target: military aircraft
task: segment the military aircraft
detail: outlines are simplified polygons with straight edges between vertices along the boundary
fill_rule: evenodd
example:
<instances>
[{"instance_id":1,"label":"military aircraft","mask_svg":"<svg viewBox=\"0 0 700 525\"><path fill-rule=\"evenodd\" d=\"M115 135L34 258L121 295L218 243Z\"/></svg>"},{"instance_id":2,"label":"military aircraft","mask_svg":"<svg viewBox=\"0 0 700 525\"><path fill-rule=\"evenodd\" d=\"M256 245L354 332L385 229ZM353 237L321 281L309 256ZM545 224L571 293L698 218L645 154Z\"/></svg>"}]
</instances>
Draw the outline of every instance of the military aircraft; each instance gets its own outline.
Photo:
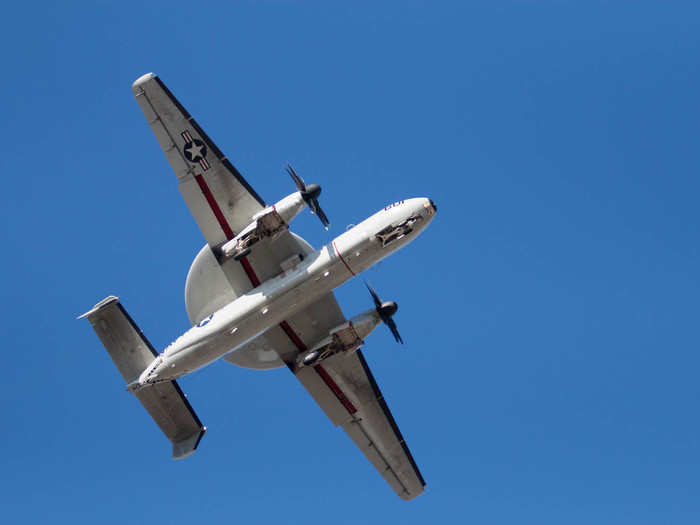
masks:
<instances>
[{"instance_id":1,"label":"military aircraft","mask_svg":"<svg viewBox=\"0 0 700 525\"><path fill-rule=\"evenodd\" d=\"M175 460L193 454L206 430L175 380L220 358L242 367L263 370L287 366L336 426L341 426L398 495L408 501L424 492L425 483L360 349L365 339L381 322L387 325L398 342L403 343L392 316L397 312L396 302L385 302L368 286L375 307L346 320L332 291L416 238L433 219L437 208L429 198L412 198L392 203L317 250L289 229L289 222L307 206L327 228L330 222L317 201L322 188L314 184L307 185L291 166L286 167L298 190L268 206L156 75L149 73L136 80L131 89L178 179L179 189L207 242L188 270L185 293L186 309L193 327L158 354L115 296L109 296L80 317L87 317L125 380L127 390L133 392L172 443Z\"/></svg>"}]
</instances>

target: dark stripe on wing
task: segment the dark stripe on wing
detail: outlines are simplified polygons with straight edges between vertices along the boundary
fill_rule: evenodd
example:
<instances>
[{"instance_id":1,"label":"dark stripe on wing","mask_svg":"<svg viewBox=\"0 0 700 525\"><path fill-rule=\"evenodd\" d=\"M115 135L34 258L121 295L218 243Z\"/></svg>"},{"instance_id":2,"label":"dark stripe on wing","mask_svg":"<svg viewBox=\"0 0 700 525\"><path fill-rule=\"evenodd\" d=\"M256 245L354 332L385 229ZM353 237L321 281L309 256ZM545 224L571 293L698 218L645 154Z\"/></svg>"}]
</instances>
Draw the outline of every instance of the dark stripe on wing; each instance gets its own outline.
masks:
<instances>
[{"instance_id":1,"label":"dark stripe on wing","mask_svg":"<svg viewBox=\"0 0 700 525\"><path fill-rule=\"evenodd\" d=\"M200 435L196 445L194 447L196 450L197 445L201 439L204 434L205 429L198 417L191 406L187 398L181 389L178 383L174 380L170 382L174 387L183 402L198 426L203 430Z\"/></svg>"},{"instance_id":2,"label":"dark stripe on wing","mask_svg":"<svg viewBox=\"0 0 700 525\"><path fill-rule=\"evenodd\" d=\"M201 138L224 166L262 207L267 206L261 198L209 137L196 121L180 103L159 77L154 77L157 83ZM203 177L200 175L195 177L221 228L228 239L233 238L233 233L227 221ZM314 369L351 415L358 411L355 407L328 373L321 365L317 365ZM305 351L307 347L287 322L283 321L279 325L283 331L300 351ZM253 287L260 286L260 281L247 258L241 258L241 263Z\"/></svg>"},{"instance_id":3,"label":"dark stripe on wing","mask_svg":"<svg viewBox=\"0 0 700 525\"><path fill-rule=\"evenodd\" d=\"M198 124L194 118L189 113L180 103L159 77L155 76L155 80L164 92L197 132L210 150L214 152L215 156L221 161L224 166L250 194L261 206L265 207L266 205L264 201L250 185L236 168L225 157L221 151Z\"/></svg>"},{"instance_id":4,"label":"dark stripe on wing","mask_svg":"<svg viewBox=\"0 0 700 525\"><path fill-rule=\"evenodd\" d=\"M195 175L195 179L199 186L201 191L215 216L227 239L229 240L233 238L234 234L232 230L206 182L203 177L203 175Z\"/></svg>"},{"instance_id":5,"label":"dark stripe on wing","mask_svg":"<svg viewBox=\"0 0 700 525\"><path fill-rule=\"evenodd\" d=\"M351 415L356 413L357 409L347 397L321 364L314 366L314 369L317 373L336 396L341 403Z\"/></svg>"},{"instance_id":6,"label":"dark stripe on wing","mask_svg":"<svg viewBox=\"0 0 700 525\"><path fill-rule=\"evenodd\" d=\"M421 484L425 486L426 484L422 475L420 472L408 447L382 394L361 351L357 349L356 353L365 372L368 378L378 403L382 409L404 451L410 462Z\"/></svg>"},{"instance_id":7,"label":"dark stripe on wing","mask_svg":"<svg viewBox=\"0 0 700 525\"><path fill-rule=\"evenodd\" d=\"M139 336L142 341L148 348L154 357L156 357L159 355L154 348L150 342L145 336L141 330L120 302L117 302L117 306Z\"/></svg>"}]
</instances>

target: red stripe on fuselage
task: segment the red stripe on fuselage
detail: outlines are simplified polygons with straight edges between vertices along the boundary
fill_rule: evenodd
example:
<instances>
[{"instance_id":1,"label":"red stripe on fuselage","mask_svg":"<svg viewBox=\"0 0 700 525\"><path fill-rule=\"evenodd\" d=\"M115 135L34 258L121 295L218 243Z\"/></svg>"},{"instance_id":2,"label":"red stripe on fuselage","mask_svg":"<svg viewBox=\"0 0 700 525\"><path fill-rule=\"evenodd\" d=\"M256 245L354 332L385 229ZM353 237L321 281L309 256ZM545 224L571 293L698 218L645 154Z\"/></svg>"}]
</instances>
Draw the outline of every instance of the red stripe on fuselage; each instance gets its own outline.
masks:
<instances>
[{"instance_id":1,"label":"red stripe on fuselage","mask_svg":"<svg viewBox=\"0 0 700 525\"><path fill-rule=\"evenodd\" d=\"M332 242L332 243L336 253L345 266L351 274L352 276L356 275L349 266L340 253L336 245L335 241Z\"/></svg>"},{"instance_id":2,"label":"red stripe on fuselage","mask_svg":"<svg viewBox=\"0 0 700 525\"><path fill-rule=\"evenodd\" d=\"M196 175L195 178L201 190L217 220L228 240L233 238L234 234L202 175ZM345 395L337 384L324 368L319 364L314 367L314 369L350 414L355 414L357 410L350 400ZM282 321L279 326L300 352L308 350L306 345L294 331L287 321ZM243 257L240 262L253 287L258 287L261 283L247 257ZM355 275L344 260L333 243L337 253L352 275Z\"/></svg>"}]
</instances>

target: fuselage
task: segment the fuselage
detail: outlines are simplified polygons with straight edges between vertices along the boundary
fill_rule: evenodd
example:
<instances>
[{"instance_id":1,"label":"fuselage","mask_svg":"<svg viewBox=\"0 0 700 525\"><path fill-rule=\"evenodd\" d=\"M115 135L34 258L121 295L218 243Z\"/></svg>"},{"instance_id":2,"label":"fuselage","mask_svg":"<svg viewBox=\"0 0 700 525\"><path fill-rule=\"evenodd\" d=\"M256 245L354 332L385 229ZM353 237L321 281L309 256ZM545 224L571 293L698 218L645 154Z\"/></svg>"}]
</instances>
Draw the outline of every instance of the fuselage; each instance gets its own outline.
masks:
<instances>
[{"instance_id":1,"label":"fuselage","mask_svg":"<svg viewBox=\"0 0 700 525\"><path fill-rule=\"evenodd\" d=\"M413 198L391 204L312 253L294 267L262 283L215 312L186 332L164 350L143 373L139 381L142 385L173 379L203 367L231 352L344 283L410 242L428 225L435 213L435 205L428 198Z\"/></svg>"}]
</instances>

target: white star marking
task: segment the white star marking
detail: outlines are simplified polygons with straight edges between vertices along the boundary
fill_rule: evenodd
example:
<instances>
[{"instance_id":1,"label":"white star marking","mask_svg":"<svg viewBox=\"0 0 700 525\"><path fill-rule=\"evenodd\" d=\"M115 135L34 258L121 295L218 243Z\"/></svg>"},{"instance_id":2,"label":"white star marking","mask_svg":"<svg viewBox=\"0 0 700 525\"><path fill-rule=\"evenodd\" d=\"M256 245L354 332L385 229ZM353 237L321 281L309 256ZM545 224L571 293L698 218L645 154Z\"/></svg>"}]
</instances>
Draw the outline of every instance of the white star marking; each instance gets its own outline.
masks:
<instances>
[{"instance_id":1,"label":"white star marking","mask_svg":"<svg viewBox=\"0 0 700 525\"><path fill-rule=\"evenodd\" d=\"M195 142L191 142L184 148L191 157L192 161L196 161L200 156L201 158L201 150L202 150L204 146L197 146Z\"/></svg>"}]
</instances>

